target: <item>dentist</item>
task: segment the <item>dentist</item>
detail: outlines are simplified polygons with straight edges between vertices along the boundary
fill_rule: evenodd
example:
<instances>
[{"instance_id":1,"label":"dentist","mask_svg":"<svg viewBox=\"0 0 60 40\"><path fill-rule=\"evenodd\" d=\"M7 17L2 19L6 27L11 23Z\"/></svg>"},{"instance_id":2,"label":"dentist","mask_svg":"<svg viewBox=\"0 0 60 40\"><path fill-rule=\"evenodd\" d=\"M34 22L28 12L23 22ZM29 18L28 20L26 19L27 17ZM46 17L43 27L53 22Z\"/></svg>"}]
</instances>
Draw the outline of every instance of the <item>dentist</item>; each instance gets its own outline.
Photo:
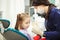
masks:
<instances>
[{"instance_id":1,"label":"dentist","mask_svg":"<svg viewBox=\"0 0 60 40\"><path fill-rule=\"evenodd\" d=\"M46 37L46 40L60 40L60 10L56 8L57 7L53 4L52 4L47 0L33 0L32 7L33 5L35 10L36 9L38 15L40 15L40 16L45 18L45 23L46 31L42 31L37 29L35 29L32 31L42 36Z\"/></svg>"}]
</instances>

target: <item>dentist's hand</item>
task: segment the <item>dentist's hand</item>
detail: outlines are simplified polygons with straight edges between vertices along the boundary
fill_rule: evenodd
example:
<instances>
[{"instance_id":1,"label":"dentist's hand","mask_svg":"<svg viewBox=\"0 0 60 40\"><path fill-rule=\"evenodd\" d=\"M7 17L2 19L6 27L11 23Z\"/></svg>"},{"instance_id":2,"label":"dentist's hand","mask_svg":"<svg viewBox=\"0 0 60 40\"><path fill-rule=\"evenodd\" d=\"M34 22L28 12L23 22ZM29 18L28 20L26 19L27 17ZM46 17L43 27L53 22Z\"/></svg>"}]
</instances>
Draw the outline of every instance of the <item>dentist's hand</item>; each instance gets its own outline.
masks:
<instances>
[{"instance_id":1,"label":"dentist's hand","mask_svg":"<svg viewBox=\"0 0 60 40\"><path fill-rule=\"evenodd\" d=\"M37 22L33 22L32 25L33 26L32 31L33 33L38 34L41 36L43 36L43 32L44 33L39 27Z\"/></svg>"}]
</instances>

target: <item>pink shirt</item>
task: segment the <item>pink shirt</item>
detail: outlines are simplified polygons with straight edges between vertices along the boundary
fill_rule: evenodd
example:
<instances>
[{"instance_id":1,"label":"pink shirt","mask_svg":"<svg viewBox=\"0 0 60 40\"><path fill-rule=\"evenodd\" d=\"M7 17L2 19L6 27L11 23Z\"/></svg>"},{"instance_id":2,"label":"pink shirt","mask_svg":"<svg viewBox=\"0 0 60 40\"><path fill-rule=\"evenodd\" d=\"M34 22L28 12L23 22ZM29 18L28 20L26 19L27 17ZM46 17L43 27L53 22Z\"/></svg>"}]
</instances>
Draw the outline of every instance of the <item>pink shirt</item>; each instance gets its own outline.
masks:
<instances>
[{"instance_id":1,"label":"pink shirt","mask_svg":"<svg viewBox=\"0 0 60 40\"><path fill-rule=\"evenodd\" d=\"M29 40L32 40L32 38L28 32L27 30L23 29L21 29L20 32L21 32L28 37Z\"/></svg>"}]
</instances>

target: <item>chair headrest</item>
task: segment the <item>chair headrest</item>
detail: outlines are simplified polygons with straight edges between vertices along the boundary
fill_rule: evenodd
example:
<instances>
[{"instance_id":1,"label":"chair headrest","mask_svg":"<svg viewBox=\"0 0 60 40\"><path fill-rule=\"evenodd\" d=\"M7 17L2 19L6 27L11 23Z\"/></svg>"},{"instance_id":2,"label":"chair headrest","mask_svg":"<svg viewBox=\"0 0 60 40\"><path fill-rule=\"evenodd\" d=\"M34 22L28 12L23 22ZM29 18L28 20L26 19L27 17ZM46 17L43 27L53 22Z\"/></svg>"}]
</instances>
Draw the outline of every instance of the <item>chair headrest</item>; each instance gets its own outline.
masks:
<instances>
[{"instance_id":1,"label":"chair headrest","mask_svg":"<svg viewBox=\"0 0 60 40\"><path fill-rule=\"evenodd\" d=\"M0 21L2 24L4 28L8 28L10 24L10 21L5 19L0 19Z\"/></svg>"}]
</instances>

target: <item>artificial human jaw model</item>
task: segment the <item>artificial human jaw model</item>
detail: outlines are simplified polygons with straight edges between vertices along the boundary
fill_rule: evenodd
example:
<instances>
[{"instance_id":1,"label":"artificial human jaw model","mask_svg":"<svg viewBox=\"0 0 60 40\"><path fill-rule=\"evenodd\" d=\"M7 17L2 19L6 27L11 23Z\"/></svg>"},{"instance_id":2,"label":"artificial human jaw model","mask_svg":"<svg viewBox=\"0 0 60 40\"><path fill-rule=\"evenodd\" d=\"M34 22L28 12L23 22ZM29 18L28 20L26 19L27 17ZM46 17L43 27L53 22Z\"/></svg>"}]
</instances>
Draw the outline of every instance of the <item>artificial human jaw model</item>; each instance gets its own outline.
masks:
<instances>
[{"instance_id":1,"label":"artificial human jaw model","mask_svg":"<svg viewBox=\"0 0 60 40\"><path fill-rule=\"evenodd\" d=\"M36 34L40 34L39 31L46 31L45 24L45 19L42 17L37 15L36 10L35 11L35 12L33 16L34 20L33 19L32 26L33 26L32 31Z\"/></svg>"}]
</instances>

